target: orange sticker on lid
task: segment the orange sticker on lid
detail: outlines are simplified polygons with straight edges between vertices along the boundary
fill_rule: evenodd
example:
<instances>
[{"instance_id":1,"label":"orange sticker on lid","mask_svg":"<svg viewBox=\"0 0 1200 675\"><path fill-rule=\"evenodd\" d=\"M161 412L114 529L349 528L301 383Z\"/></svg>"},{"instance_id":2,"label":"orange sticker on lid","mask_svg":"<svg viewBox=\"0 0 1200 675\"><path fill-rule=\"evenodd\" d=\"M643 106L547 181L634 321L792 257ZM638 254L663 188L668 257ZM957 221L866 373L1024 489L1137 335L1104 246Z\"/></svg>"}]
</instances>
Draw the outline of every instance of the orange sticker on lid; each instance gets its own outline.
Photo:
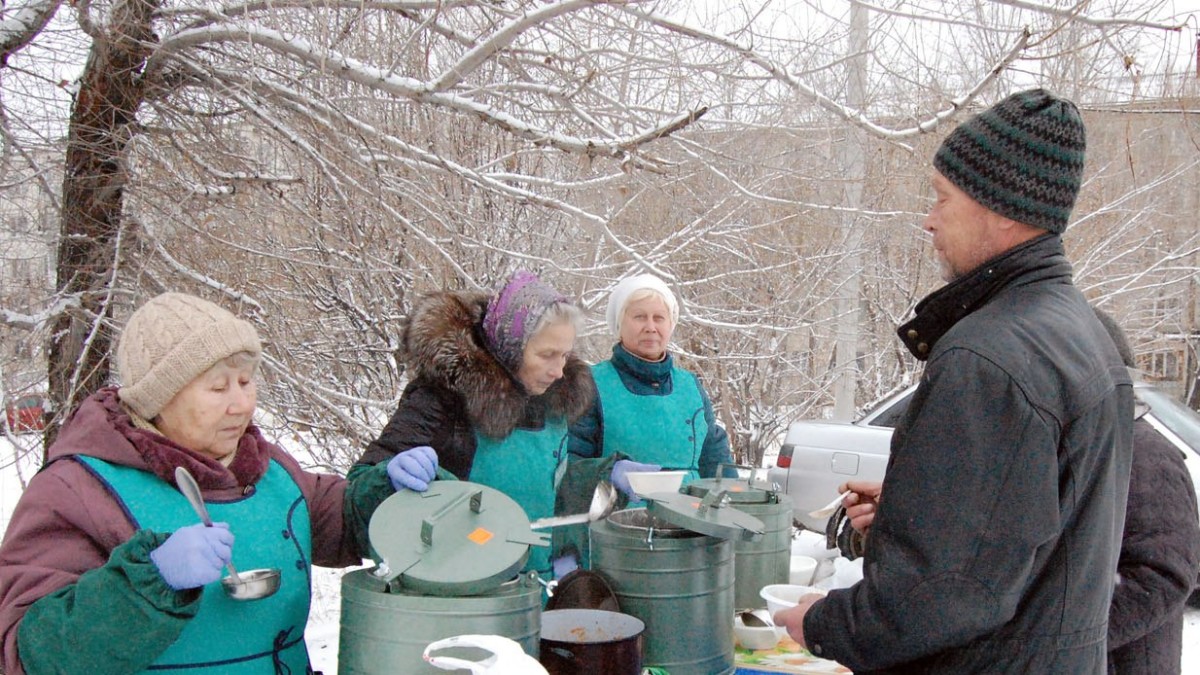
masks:
<instances>
[{"instance_id":1,"label":"orange sticker on lid","mask_svg":"<svg viewBox=\"0 0 1200 675\"><path fill-rule=\"evenodd\" d=\"M494 537L494 533L483 528L477 528L469 534L467 538L474 543L480 545L484 545Z\"/></svg>"}]
</instances>

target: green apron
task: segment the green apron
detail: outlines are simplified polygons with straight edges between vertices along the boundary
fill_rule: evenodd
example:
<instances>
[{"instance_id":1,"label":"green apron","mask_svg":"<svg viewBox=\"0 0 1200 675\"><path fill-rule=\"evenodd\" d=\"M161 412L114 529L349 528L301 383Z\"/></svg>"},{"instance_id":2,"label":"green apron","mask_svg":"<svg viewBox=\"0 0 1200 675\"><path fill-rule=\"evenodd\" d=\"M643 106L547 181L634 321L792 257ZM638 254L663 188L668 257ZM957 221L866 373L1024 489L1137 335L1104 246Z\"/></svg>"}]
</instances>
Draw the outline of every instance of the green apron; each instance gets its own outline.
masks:
<instances>
[{"instance_id":1,"label":"green apron","mask_svg":"<svg viewBox=\"0 0 1200 675\"><path fill-rule=\"evenodd\" d=\"M307 507L299 488L284 468L273 461L250 495L233 502L205 502L213 520L227 522L236 538L233 550L233 563L241 571L275 566L281 570L280 589L270 597L253 601L239 601L228 598L217 581L204 587L198 612L175 641L145 672L209 672L232 675L266 673L300 675L311 671L303 636L310 605L311 527ZM181 492L151 473L89 457L77 456L106 486L126 512L135 528L167 533L198 522L198 518Z\"/></svg>"},{"instance_id":2,"label":"green apron","mask_svg":"<svg viewBox=\"0 0 1200 675\"><path fill-rule=\"evenodd\" d=\"M681 369L672 367L672 392L666 395L637 395L627 389L611 361L605 361L593 366L593 375L601 401L603 436L603 457L620 452L637 462L658 464L666 470L687 470L686 484L700 477L698 464L708 432L708 425L704 416L704 404L695 376Z\"/></svg>"},{"instance_id":3,"label":"green apron","mask_svg":"<svg viewBox=\"0 0 1200 675\"><path fill-rule=\"evenodd\" d=\"M553 516L556 490L566 466L567 425L564 419L548 420L541 430L516 429L504 439L493 439L476 432L476 450L468 480L497 489L515 500L525 511L530 520ZM525 571L535 571L545 579L551 579L550 551L548 547L533 546Z\"/></svg>"}]
</instances>

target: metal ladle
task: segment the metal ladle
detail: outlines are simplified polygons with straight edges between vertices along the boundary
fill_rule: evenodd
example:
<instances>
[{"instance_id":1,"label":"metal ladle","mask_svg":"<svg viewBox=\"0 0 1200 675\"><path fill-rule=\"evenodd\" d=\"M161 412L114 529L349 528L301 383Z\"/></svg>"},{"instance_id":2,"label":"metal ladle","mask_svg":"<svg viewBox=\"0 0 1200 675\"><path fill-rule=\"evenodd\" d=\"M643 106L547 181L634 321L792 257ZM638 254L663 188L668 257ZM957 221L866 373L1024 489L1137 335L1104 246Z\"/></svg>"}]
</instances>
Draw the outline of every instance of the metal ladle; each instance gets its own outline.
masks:
<instances>
[{"instance_id":1,"label":"metal ladle","mask_svg":"<svg viewBox=\"0 0 1200 675\"><path fill-rule=\"evenodd\" d=\"M279 588L280 572L277 568L249 570L243 577L239 575L233 563L229 561L226 565L231 575L222 581L222 586L230 597L239 600L260 599L271 595ZM205 526L212 527L213 523L209 514L198 485L194 478L185 467L180 466L174 471L177 485Z\"/></svg>"},{"instance_id":2,"label":"metal ladle","mask_svg":"<svg viewBox=\"0 0 1200 675\"><path fill-rule=\"evenodd\" d=\"M549 517L535 520L530 523L530 530L545 529L560 526L592 522L607 517L613 510L617 501L617 493L615 487L608 481L600 481L594 491L588 512L565 516Z\"/></svg>"}]
</instances>

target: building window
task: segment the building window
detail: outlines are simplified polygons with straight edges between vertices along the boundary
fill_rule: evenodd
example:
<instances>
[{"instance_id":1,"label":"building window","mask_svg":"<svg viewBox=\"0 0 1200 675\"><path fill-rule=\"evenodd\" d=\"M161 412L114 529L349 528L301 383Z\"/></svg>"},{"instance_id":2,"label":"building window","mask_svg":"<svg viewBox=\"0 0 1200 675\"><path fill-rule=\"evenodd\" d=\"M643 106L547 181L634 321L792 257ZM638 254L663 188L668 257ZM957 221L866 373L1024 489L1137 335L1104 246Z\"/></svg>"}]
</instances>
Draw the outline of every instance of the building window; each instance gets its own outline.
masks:
<instances>
[{"instance_id":1,"label":"building window","mask_svg":"<svg viewBox=\"0 0 1200 675\"><path fill-rule=\"evenodd\" d=\"M1150 378L1158 380L1177 381L1181 378L1180 367L1182 360L1181 356L1177 350L1161 350L1142 354L1137 357L1138 367Z\"/></svg>"}]
</instances>

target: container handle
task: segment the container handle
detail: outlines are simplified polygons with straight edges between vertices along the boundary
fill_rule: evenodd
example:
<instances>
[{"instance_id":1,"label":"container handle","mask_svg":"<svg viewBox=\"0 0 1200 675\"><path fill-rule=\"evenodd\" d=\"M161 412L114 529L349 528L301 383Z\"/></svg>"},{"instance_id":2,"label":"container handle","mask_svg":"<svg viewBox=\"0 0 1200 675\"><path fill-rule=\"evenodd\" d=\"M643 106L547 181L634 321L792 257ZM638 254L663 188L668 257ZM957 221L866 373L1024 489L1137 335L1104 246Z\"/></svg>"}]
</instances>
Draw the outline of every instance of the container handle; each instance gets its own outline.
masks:
<instances>
[{"instance_id":1,"label":"container handle","mask_svg":"<svg viewBox=\"0 0 1200 675\"><path fill-rule=\"evenodd\" d=\"M438 521L446 517L450 512L459 509L469 498L469 507L471 512L478 514L482 509L482 490L464 492L458 495L428 517L422 521L421 534L421 541L428 546L433 546L433 532Z\"/></svg>"},{"instance_id":2,"label":"container handle","mask_svg":"<svg viewBox=\"0 0 1200 675\"><path fill-rule=\"evenodd\" d=\"M711 509L719 509L728 506L731 500L725 490L711 490L702 498L697 508L698 513L702 515L707 513Z\"/></svg>"},{"instance_id":3,"label":"container handle","mask_svg":"<svg viewBox=\"0 0 1200 675\"><path fill-rule=\"evenodd\" d=\"M758 474L762 467L734 463L732 462L722 462L719 466L716 478L719 483L727 478L724 475L726 468L732 468L736 470L745 470L749 472L748 478L744 479L748 487L753 488ZM728 479L740 483L743 479L739 477Z\"/></svg>"}]
</instances>

